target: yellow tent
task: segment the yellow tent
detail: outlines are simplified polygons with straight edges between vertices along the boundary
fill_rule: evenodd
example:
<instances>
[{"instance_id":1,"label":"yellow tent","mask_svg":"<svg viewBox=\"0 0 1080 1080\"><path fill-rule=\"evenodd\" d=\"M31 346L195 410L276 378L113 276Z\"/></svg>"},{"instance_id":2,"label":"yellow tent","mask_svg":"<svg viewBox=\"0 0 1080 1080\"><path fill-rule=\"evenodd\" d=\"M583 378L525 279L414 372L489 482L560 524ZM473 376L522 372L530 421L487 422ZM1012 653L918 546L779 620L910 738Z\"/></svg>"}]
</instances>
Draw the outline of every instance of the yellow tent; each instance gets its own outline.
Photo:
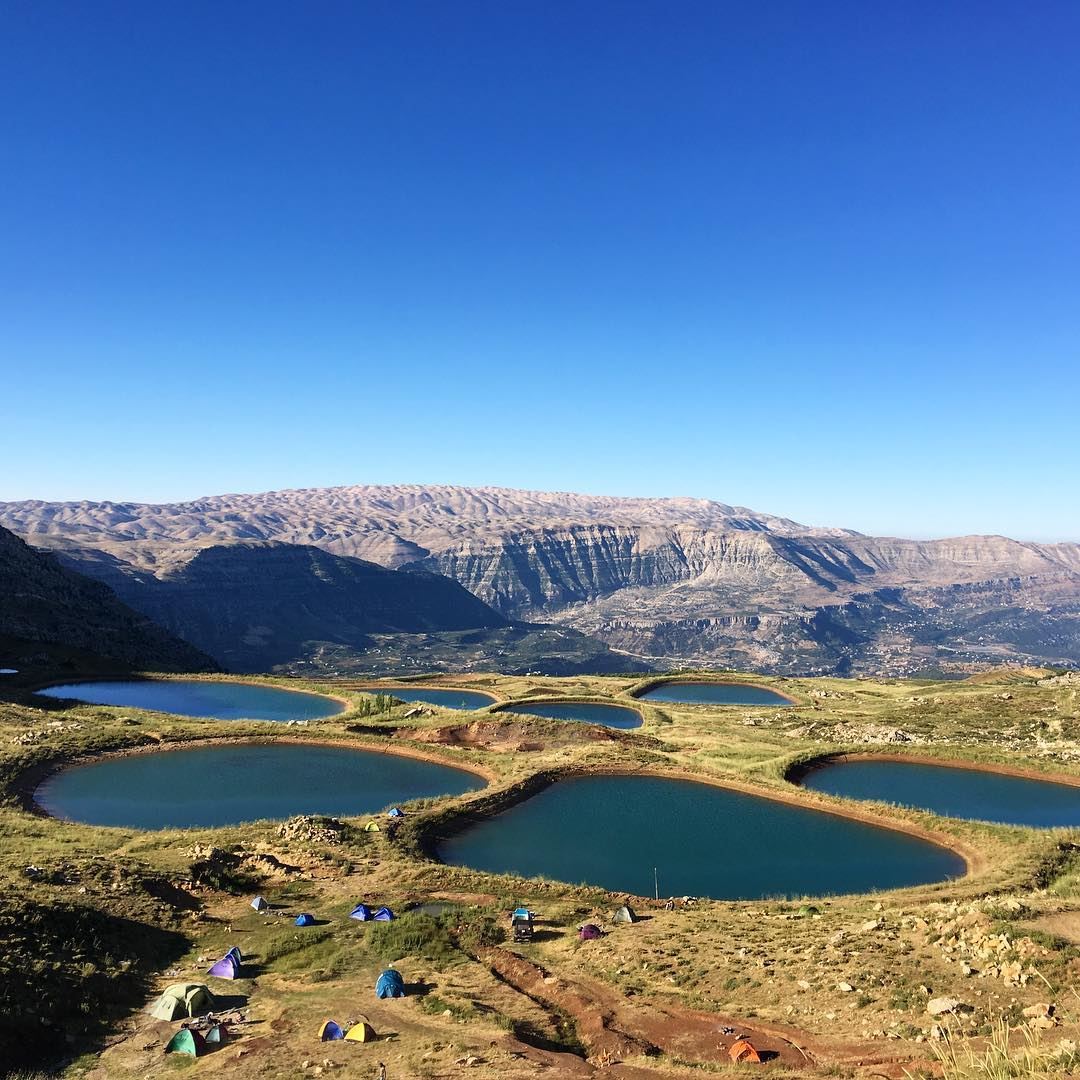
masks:
<instances>
[{"instance_id":1,"label":"yellow tent","mask_svg":"<svg viewBox=\"0 0 1080 1080\"><path fill-rule=\"evenodd\" d=\"M364 832L381 832L380 826L376 822L372 820L367 823L364 827Z\"/></svg>"},{"instance_id":2,"label":"yellow tent","mask_svg":"<svg viewBox=\"0 0 1080 1080\"><path fill-rule=\"evenodd\" d=\"M371 1025L365 1022L358 1022L349 1029L346 1035L347 1040L366 1042L374 1041L377 1037L376 1033Z\"/></svg>"}]
</instances>

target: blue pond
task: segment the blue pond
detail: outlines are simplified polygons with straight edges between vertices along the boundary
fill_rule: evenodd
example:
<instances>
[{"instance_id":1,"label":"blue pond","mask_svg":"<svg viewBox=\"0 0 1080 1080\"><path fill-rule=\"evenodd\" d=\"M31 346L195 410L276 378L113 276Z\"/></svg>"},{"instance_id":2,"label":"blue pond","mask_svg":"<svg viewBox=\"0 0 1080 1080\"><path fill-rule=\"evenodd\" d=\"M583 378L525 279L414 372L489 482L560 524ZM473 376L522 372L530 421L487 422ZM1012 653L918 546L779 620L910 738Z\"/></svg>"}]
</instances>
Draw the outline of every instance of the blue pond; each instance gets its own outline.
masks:
<instances>
[{"instance_id":1,"label":"blue pond","mask_svg":"<svg viewBox=\"0 0 1080 1080\"><path fill-rule=\"evenodd\" d=\"M562 780L496 816L471 826L441 842L438 853L445 862L485 871L547 877L641 895L654 894L653 868L657 867L660 895L695 895L723 899L747 899L860 892L936 882L963 874L966 866L958 854L921 839L839 816L694 782L653 777L595 776Z\"/></svg>"},{"instance_id":2,"label":"blue pond","mask_svg":"<svg viewBox=\"0 0 1080 1080\"><path fill-rule=\"evenodd\" d=\"M38 691L40 695L55 698L70 698L89 703L145 709L187 716L225 720L246 719L281 721L296 719L321 719L341 713L344 707L340 702L322 695L251 684L194 680L129 680L78 683L54 686Z\"/></svg>"},{"instance_id":3,"label":"blue pond","mask_svg":"<svg viewBox=\"0 0 1080 1080\"><path fill-rule=\"evenodd\" d=\"M641 726L642 722L641 716L636 710L627 707L602 703L584 702L536 702L525 704L507 706L499 710L499 714L510 713L530 715L559 720L583 722L621 729L629 729Z\"/></svg>"},{"instance_id":4,"label":"blue pond","mask_svg":"<svg viewBox=\"0 0 1080 1080\"><path fill-rule=\"evenodd\" d=\"M766 688L743 684L715 682L676 682L658 685L638 695L640 700L677 703L747 706L791 706L793 702L779 693Z\"/></svg>"},{"instance_id":5,"label":"blue pond","mask_svg":"<svg viewBox=\"0 0 1080 1080\"><path fill-rule=\"evenodd\" d=\"M35 794L36 803L53 815L85 823L151 829L221 826L268 818L285 818L295 814L356 815L373 812L415 798L459 794L482 787L484 782L472 773L435 763L390 754L328 746L246 743L146 753L109 759L65 770L44 781Z\"/></svg>"},{"instance_id":6,"label":"blue pond","mask_svg":"<svg viewBox=\"0 0 1080 1080\"><path fill-rule=\"evenodd\" d=\"M926 809L940 815L1033 827L1080 826L1080 787L978 770L900 761L854 760L828 763L809 772L801 782L806 788L854 799L879 801Z\"/></svg>"},{"instance_id":7,"label":"blue pond","mask_svg":"<svg viewBox=\"0 0 1080 1080\"><path fill-rule=\"evenodd\" d=\"M371 687L363 691L369 693L386 693L404 702L435 705L441 707L464 710L478 710L492 705L496 700L493 696L477 691L453 689L419 688L391 686L385 688Z\"/></svg>"}]
</instances>

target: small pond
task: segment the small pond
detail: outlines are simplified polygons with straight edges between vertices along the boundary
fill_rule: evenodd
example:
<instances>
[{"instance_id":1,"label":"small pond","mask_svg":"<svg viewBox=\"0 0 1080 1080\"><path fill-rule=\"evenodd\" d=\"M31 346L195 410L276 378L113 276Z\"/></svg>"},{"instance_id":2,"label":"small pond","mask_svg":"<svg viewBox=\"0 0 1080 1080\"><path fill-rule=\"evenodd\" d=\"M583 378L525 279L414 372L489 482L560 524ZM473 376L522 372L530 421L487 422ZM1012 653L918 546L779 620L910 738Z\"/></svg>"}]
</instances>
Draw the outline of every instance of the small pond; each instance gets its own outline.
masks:
<instances>
[{"instance_id":1,"label":"small pond","mask_svg":"<svg viewBox=\"0 0 1080 1080\"><path fill-rule=\"evenodd\" d=\"M476 710L485 708L495 703L496 698L483 692L460 689L391 686L386 688L374 687L366 688L361 692L370 693L385 693L407 703L428 704L448 708L464 710Z\"/></svg>"},{"instance_id":2,"label":"small pond","mask_svg":"<svg viewBox=\"0 0 1080 1080\"><path fill-rule=\"evenodd\" d=\"M758 707L789 706L794 703L783 695L767 688L745 684L714 682L677 682L660 684L636 696L641 700L677 703L746 706Z\"/></svg>"},{"instance_id":3,"label":"small pond","mask_svg":"<svg viewBox=\"0 0 1080 1080\"><path fill-rule=\"evenodd\" d=\"M523 714L558 720L583 722L621 729L632 729L642 725L642 717L636 710L628 707L604 703L586 702L535 702L507 706L498 710L499 715L506 713Z\"/></svg>"},{"instance_id":4,"label":"small pond","mask_svg":"<svg viewBox=\"0 0 1080 1080\"><path fill-rule=\"evenodd\" d=\"M875 760L848 760L828 763L809 771L801 781L802 785L814 790L858 800L874 800L924 809L946 816L1033 827L1080 826L1080 787L986 771L914 762Z\"/></svg>"},{"instance_id":5,"label":"small pond","mask_svg":"<svg viewBox=\"0 0 1080 1080\"><path fill-rule=\"evenodd\" d=\"M528 799L439 843L439 856L446 862L484 871L546 877L640 895L654 894L653 867L657 868L660 896L698 895L721 899L748 899L861 892L930 883L962 875L966 864L957 853L913 836L835 815L700 783L656 777L610 776L578 777L557 782Z\"/></svg>"},{"instance_id":6,"label":"small pond","mask_svg":"<svg viewBox=\"0 0 1080 1080\"><path fill-rule=\"evenodd\" d=\"M48 778L35 792L35 802L52 815L85 823L149 829L221 826L262 819L284 818L298 814L349 816L370 813L415 798L459 794L484 787L483 780L469 772L436 763L385 753L317 745L243 743L134 754L73 767Z\"/></svg>"},{"instance_id":7,"label":"small pond","mask_svg":"<svg viewBox=\"0 0 1080 1080\"><path fill-rule=\"evenodd\" d=\"M326 696L255 684L196 680L127 680L123 681L96 681L53 686L36 692L40 695L55 698L68 698L95 704L136 708L194 717L224 720L245 719L279 721L326 718L342 712L344 707L342 703Z\"/></svg>"}]
</instances>

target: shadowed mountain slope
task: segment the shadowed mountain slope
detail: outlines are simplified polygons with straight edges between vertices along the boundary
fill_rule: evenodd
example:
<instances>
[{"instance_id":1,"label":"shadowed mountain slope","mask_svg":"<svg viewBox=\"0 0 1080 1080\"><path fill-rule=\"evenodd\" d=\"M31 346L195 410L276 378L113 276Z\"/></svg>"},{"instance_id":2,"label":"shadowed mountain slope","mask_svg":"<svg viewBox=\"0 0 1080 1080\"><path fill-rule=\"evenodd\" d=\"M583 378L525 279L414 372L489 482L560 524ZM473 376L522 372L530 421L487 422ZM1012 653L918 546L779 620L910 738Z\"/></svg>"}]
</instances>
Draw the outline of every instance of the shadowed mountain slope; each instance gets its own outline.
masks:
<instances>
[{"instance_id":1,"label":"shadowed mountain slope","mask_svg":"<svg viewBox=\"0 0 1080 1080\"><path fill-rule=\"evenodd\" d=\"M35 550L7 530L0 528L0 635L15 654L23 645L58 646L88 653L120 665L135 669L173 671L207 671L216 667L209 657L121 602L109 587L60 565L54 556Z\"/></svg>"},{"instance_id":2,"label":"shadowed mountain slope","mask_svg":"<svg viewBox=\"0 0 1080 1080\"><path fill-rule=\"evenodd\" d=\"M509 669L610 670L627 666L598 642L590 642L576 631L515 625L451 579L429 572L391 570L366 561L331 554L311 546L258 542L216 546L198 550L190 561L157 578L103 553L71 548L60 555L68 564L108 581L134 607L206 651L230 670L251 672L274 669L329 674L381 668L440 667L445 654L488 648ZM561 659L544 656L553 645Z\"/></svg>"}]
</instances>

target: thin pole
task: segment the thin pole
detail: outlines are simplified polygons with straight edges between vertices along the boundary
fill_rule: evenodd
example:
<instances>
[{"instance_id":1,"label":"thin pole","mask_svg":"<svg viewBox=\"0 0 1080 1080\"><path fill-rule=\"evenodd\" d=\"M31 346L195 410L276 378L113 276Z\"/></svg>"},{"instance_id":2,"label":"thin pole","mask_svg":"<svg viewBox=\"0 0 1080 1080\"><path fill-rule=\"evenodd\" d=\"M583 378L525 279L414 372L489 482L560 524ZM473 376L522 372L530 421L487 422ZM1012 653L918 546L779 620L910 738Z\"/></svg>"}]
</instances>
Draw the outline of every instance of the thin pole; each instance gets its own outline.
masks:
<instances>
[{"instance_id":1,"label":"thin pole","mask_svg":"<svg viewBox=\"0 0 1080 1080\"><path fill-rule=\"evenodd\" d=\"M654 866L654 891L655 899L658 900L659 899L658 878L658 874L657 867Z\"/></svg>"}]
</instances>

